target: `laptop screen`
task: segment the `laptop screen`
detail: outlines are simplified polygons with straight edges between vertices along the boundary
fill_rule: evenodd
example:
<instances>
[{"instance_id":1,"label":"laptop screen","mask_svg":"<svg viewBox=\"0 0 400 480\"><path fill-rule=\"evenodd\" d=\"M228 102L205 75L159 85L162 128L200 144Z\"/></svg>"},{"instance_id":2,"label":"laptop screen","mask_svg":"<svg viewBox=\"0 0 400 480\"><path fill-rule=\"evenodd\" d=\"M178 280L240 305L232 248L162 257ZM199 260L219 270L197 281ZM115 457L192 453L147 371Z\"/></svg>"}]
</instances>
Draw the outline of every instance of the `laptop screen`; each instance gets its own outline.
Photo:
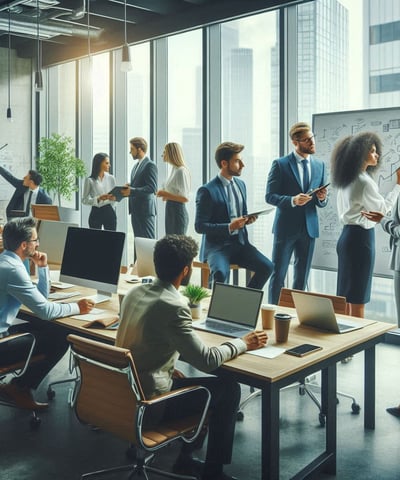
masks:
<instances>
[{"instance_id":1,"label":"laptop screen","mask_svg":"<svg viewBox=\"0 0 400 480\"><path fill-rule=\"evenodd\" d=\"M241 287L215 282L208 313L209 318L217 319L248 326L253 328L256 325L263 296L263 291L255 289Z\"/></svg>"}]
</instances>

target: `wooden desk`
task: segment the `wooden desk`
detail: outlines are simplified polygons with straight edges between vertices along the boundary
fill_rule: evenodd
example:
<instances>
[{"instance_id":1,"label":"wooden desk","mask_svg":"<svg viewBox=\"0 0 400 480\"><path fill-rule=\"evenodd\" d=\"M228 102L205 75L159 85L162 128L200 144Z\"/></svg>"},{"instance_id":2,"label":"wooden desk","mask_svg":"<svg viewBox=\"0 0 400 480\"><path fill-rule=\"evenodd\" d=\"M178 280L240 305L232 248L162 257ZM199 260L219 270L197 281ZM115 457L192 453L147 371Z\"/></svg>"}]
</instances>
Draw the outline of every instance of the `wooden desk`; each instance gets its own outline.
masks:
<instances>
[{"instance_id":1,"label":"wooden desk","mask_svg":"<svg viewBox=\"0 0 400 480\"><path fill-rule=\"evenodd\" d=\"M365 360L364 369L364 428L373 430L375 426L375 345L382 341L386 332L391 329L392 325L380 322L370 322L359 319L353 319L367 325L362 329L342 334L335 334L318 331L308 327L300 327L296 318L291 321L288 343L279 345L287 348L304 343L312 343L322 346L322 350L302 358L284 355L271 359L245 354L220 366L220 375L228 375L237 381L261 389L261 432L262 436L261 459L261 480L278 480L280 469L279 461L280 451L279 437L280 389L321 370L322 387L321 398L323 411L326 415L326 440L325 451L295 475L293 479L303 479L322 471L334 475L336 471L337 434L336 403L336 363L349 356L364 351ZM116 335L116 331L100 329L87 329L82 327L83 322L70 318L56 320L61 325L78 333L112 343ZM196 331L208 346L217 345L226 341L226 337L200 331ZM111 301L101 304L101 308L108 309L115 313L118 309L118 298L116 294ZM268 331L270 344L275 345L275 340L273 331ZM293 313L292 309L278 307L280 311L287 311Z\"/></svg>"}]
</instances>

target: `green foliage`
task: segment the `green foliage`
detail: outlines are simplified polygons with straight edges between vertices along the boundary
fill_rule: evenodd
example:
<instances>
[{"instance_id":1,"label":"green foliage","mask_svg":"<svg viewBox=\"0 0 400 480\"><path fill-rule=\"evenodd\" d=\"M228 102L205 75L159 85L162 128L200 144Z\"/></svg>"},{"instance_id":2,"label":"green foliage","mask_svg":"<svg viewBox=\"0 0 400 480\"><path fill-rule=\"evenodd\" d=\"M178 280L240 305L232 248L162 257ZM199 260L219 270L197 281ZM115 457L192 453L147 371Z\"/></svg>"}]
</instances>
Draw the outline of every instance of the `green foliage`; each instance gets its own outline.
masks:
<instances>
[{"instance_id":1,"label":"green foliage","mask_svg":"<svg viewBox=\"0 0 400 480\"><path fill-rule=\"evenodd\" d=\"M43 176L42 187L49 192L53 192L57 197L59 206L61 206L61 197L71 200L73 192L77 191L79 187L77 179L86 176L86 169L84 163L81 159L75 157L75 153L72 144L72 138L54 133L48 138L42 137L38 146L39 154L37 161L37 170Z\"/></svg>"},{"instance_id":2,"label":"green foliage","mask_svg":"<svg viewBox=\"0 0 400 480\"><path fill-rule=\"evenodd\" d=\"M200 286L189 284L184 289L182 293L184 296L188 297L190 305L195 305L199 304L201 300L210 296L210 294L208 290Z\"/></svg>"}]
</instances>

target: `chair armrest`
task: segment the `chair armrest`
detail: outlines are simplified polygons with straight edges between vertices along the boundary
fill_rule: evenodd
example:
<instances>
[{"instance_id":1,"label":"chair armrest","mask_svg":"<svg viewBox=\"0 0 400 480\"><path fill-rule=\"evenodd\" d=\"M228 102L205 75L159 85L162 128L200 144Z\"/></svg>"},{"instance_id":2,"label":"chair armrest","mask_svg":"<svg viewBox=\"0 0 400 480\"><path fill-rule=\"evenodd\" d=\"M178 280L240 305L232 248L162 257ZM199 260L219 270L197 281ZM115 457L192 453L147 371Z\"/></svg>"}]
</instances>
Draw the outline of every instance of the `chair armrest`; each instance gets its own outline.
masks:
<instances>
[{"instance_id":1,"label":"chair armrest","mask_svg":"<svg viewBox=\"0 0 400 480\"><path fill-rule=\"evenodd\" d=\"M159 402L164 402L177 397L181 395L185 395L193 392L202 390L207 392L210 398L210 393L205 387L199 386L191 386L187 387L184 387L165 393L147 400L140 401L140 405L149 406L161 403Z\"/></svg>"},{"instance_id":2,"label":"chair armrest","mask_svg":"<svg viewBox=\"0 0 400 480\"><path fill-rule=\"evenodd\" d=\"M0 350L1 346L7 343L11 343L21 338L26 337L30 339L31 345L27 356L25 360L23 360L14 366L10 365L9 371L13 371L14 376L18 377L23 375L28 367L32 356L36 341L34 335L28 332L17 334L12 334L6 337L0 338ZM2 370L6 371L8 366L1 366Z\"/></svg>"}]
</instances>

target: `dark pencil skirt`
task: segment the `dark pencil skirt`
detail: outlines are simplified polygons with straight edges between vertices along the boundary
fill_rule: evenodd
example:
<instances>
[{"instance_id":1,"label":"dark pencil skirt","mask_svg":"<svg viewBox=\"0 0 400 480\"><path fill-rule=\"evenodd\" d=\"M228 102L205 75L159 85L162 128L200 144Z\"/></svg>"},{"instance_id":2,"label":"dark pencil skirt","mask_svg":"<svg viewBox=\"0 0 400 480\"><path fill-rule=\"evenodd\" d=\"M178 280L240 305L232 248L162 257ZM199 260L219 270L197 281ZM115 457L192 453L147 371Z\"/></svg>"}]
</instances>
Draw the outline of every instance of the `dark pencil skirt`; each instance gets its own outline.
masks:
<instances>
[{"instance_id":1,"label":"dark pencil skirt","mask_svg":"<svg viewBox=\"0 0 400 480\"><path fill-rule=\"evenodd\" d=\"M186 206L184 203L167 200L166 202L165 221L165 228L166 234L186 234L187 228L188 228L189 218Z\"/></svg>"},{"instance_id":2,"label":"dark pencil skirt","mask_svg":"<svg viewBox=\"0 0 400 480\"><path fill-rule=\"evenodd\" d=\"M337 295L346 297L348 303L357 304L367 304L370 300L372 277L375 260L375 229L365 229L359 226L353 225L345 225L343 229L336 248L338 257Z\"/></svg>"}]
</instances>

